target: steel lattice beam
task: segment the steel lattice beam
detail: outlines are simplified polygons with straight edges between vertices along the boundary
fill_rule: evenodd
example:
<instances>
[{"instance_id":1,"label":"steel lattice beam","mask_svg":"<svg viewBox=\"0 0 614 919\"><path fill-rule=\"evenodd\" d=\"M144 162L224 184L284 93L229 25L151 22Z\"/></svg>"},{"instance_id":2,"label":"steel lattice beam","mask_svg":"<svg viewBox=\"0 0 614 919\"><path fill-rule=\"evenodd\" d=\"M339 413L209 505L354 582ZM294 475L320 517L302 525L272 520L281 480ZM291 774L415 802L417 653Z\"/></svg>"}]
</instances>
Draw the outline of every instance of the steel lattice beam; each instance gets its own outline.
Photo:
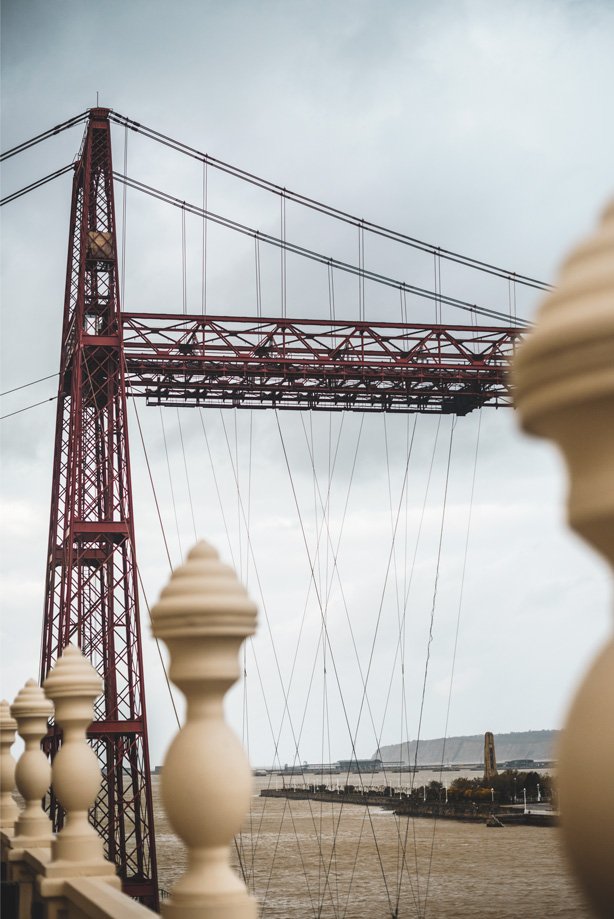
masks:
<instances>
[{"instance_id":1,"label":"steel lattice beam","mask_svg":"<svg viewBox=\"0 0 614 919\"><path fill-rule=\"evenodd\" d=\"M78 645L103 677L104 691L95 706L95 719L88 733L101 765L103 782L91 819L105 841L107 856L117 864L125 892L157 909L158 892L139 615L133 515L126 421L126 397L121 334L110 132L107 109L93 109L74 176L59 385L41 665L42 682L69 641ZM61 735L53 726L44 745L52 757L61 743ZM55 828L61 826L64 813L52 797L50 806Z\"/></svg>"},{"instance_id":2,"label":"steel lattice beam","mask_svg":"<svg viewBox=\"0 0 614 919\"><path fill-rule=\"evenodd\" d=\"M454 326L233 317L144 314L123 314L122 325L127 387L132 396L145 396L150 404L202 405L262 408L451 413L462 415L482 405L505 406L512 404L506 373L514 347L525 330L519 328Z\"/></svg>"}]
</instances>

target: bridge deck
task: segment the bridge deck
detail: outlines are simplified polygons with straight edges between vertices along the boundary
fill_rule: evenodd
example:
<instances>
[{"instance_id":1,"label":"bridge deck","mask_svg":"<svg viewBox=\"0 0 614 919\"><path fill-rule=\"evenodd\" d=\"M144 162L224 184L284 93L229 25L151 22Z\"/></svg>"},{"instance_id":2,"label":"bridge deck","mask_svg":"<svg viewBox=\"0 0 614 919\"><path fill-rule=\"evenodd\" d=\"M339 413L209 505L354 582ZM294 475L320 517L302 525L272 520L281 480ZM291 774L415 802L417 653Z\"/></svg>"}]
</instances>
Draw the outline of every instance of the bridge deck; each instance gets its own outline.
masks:
<instances>
[{"instance_id":1,"label":"bridge deck","mask_svg":"<svg viewBox=\"0 0 614 919\"><path fill-rule=\"evenodd\" d=\"M150 404L165 404L263 408L448 413L463 415L483 404L498 407L512 405L506 370L517 342L526 330L512 327L430 325L267 318L123 313L122 322L127 387L131 395L145 397Z\"/></svg>"}]
</instances>

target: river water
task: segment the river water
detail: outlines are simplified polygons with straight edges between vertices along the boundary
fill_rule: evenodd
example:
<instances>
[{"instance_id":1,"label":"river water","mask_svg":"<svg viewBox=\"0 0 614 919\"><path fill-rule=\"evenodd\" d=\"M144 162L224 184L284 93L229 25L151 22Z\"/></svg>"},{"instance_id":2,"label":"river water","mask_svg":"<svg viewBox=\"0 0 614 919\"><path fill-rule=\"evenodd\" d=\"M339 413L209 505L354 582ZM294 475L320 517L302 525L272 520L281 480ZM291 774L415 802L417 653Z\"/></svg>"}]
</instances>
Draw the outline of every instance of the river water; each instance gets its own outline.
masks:
<instances>
[{"instance_id":1,"label":"river water","mask_svg":"<svg viewBox=\"0 0 614 919\"><path fill-rule=\"evenodd\" d=\"M557 828L518 826L492 829L480 824L395 817L390 811L359 806L259 797L260 787L275 787L276 777L256 777L251 811L233 852L233 862L239 871L239 855L250 892L254 893L260 903L260 915L272 919L303 919L310 916L334 919L384 919L392 916L437 919L482 919L589 919L590 914L567 871ZM168 890L186 867L185 849L172 832L159 802L159 776L153 776L153 787L160 886ZM416 779L418 785L440 776L421 771ZM447 773L442 779L448 784L460 773ZM383 775L363 778L381 785ZM397 787L410 779L395 776Z\"/></svg>"}]
</instances>

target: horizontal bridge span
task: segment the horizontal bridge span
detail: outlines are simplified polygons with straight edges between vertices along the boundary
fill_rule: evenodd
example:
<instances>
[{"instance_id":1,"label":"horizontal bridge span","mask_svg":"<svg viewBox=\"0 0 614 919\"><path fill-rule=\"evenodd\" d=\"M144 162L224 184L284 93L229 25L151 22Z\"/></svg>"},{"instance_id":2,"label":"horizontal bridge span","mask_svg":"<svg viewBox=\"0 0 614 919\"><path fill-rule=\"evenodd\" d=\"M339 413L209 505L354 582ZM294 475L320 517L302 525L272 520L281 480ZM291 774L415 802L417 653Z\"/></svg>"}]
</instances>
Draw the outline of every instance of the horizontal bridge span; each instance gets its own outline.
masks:
<instances>
[{"instance_id":1,"label":"horizontal bridge span","mask_svg":"<svg viewBox=\"0 0 614 919\"><path fill-rule=\"evenodd\" d=\"M517 342L527 330L521 327L427 325L381 322L135 313L121 314L127 390L133 396L145 397L149 404L260 408L449 413L463 415L482 405L509 407L512 403L506 371Z\"/></svg>"}]
</instances>

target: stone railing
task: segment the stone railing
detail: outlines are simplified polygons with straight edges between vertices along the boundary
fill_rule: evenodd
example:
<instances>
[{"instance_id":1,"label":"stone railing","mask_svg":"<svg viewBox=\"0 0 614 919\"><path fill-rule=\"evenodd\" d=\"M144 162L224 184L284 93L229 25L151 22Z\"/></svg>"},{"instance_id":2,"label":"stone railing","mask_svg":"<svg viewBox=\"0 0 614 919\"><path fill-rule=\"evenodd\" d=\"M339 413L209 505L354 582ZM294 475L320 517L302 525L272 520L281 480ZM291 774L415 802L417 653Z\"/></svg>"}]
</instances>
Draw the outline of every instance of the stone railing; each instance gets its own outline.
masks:
<instances>
[{"instance_id":1,"label":"stone railing","mask_svg":"<svg viewBox=\"0 0 614 919\"><path fill-rule=\"evenodd\" d=\"M164 762L161 791L169 822L188 849L188 868L162 903L162 915L171 919L256 919L256 903L230 865L229 847L248 810L251 791L251 771L243 749L223 718L223 697L239 676L238 652L244 639L255 632L256 608L239 583L233 570L219 561L216 551L202 542L191 551L185 564L176 569L152 612L153 634L166 642L171 656L170 677L187 697L186 722L172 742ZM93 717L93 706L102 689L102 680L78 648L69 644L41 688L30 679L11 704L0 702L1 830L3 874L3 904L9 917L46 919L93 917L97 919L145 919L151 912L122 893L115 867L104 858L102 841L87 818L102 783L98 760L86 740L86 731ZM51 766L40 749L51 715L63 733L63 743ZM51 785L67 816L57 836L40 802ZM17 730L26 747L15 768L10 752ZM219 795L219 787L232 777L233 797ZM16 783L25 804L19 811L12 794Z\"/></svg>"},{"instance_id":2,"label":"stone railing","mask_svg":"<svg viewBox=\"0 0 614 919\"><path fill-rule=\"evenodd\" d=\"M572 252L562 266L559 284L542 305L535 328L517 352L514 369L515 398L523 427L529 432L555 441L562 451L567 464L570 484L568 506L569 524L614 567L614 200L607 208L595 233ZM559 748L558 764L560 805L563 833L571 863L597 915L614 917L614 640L612 636L596 659L572 703ZM582 628L581 616L590 616L591 609L579 610L578 629Z\"/></svg>"}]
</instances>

